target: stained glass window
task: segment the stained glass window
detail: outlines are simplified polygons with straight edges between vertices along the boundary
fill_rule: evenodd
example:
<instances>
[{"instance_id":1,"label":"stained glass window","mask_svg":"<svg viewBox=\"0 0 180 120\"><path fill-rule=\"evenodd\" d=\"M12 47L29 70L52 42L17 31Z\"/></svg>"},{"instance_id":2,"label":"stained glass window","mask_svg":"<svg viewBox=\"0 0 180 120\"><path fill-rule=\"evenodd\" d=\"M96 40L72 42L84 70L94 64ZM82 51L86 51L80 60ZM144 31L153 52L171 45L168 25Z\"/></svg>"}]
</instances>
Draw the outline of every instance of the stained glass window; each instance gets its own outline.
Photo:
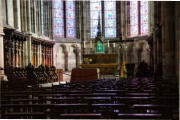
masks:
<instances>
[{"instance_id":1,"label":"stained glass window","mask_svg":"<svg viewBox=\"0 0 180 120\"><path fill-rule=\"evenodd\" d=\"M53 24L54 28L54 35L58 37L64 37L64 29L63 14L63 0L54 0L53 3L54 17L53 21L54 19L54 26Z\"/></svg>"},{"instance_id":2,"label":"stained glass window","mask_svg":"<svg viewBox=\"0 0 180 120\"><path fill-rule=\"evenodd\" d=\"M63 8L63 0L54 0L53 2L54 20L53 18L54 24L54 35L57 37L64 37L64 32L66 32L66 37L71 38L72 38L76 37L75 22L75 1L71 0L66 0L65 4L65 8ZM65 27L64 24L64 19L66 23L66 31L63 30L65 30L64 27ZM64 9L66 9L66 13L65 14L66 18L64 18Z\"/></svg>"},{"instance_id":3,"label":"stained glass window","mask_svg":"<svg viewBox=\"0 0 180 120\"><path fill-rule=\"evenodd\" d=\"M104 10L105 14L105 37L116 37L116 2L114 1L104 1L104 8L105 12Z\"/></svg>"},{"instance_id":4,"label":"stained glass window","mask_svg":"<svg viewBox=\"0 0 180 120\"><path fill-rule=\"evenodd\" d=\"M130 35L131 37L141 35L147 35L149 32L149 16L148 18L149 11L149 7L148 3L149 5L148 1L140 1L142 2L135 1L131 1L130 4ZM140 9L140 13L139 11Z\"/></svg>"},{"instance_id":5,"label":"stained glass window","mask_svg":"<svg viewBox=\"0 0 180 120\"><path fill-rule=\"evenodd\" d=\"M149 7L148 9L149 4L148 6L148 1L141 1L140 4L140 8L141 6L140 10L141 22L141 34L144 34L142 35L147 34L148 34L149 30L148 24L149 18L148 20Z\"/></svg>"},{"instance_id":6,"label":"stained glass window","mask_svg":"<svg viewBox=\"0 0 180 120\"><path fill-rule=\"evenodd\" d=\"M66 31L67 37L72 38L74 38L76 34L75 27L75 2L73 1L68 0L67 2L66 0Z\"/></svg>"},{"instance_id":7,"label":"stained glass window","mask_svg":"<svg viewBox=\"0 0 180 120\"><path fill-rule=\"evenodd\" d=\"M90 15L91 23L90 21L91 33L91 38L95 38L97 34L97 29L99 16L100 16L101 26L101 30L102 32L102 28L105 33L105 37L108 38L116 37L116 1L104 1L104 11L102 11L102 1L100 0L91 0L90 3ZM104 28L102 25L102 19L104 22ZM104 13L103 19L102 17L101 13Z\"/></svg>"},{"instance_id":8,"label":"stained glass window","mask_svg":"<svg viewBox=\"0 0 180 120\"><path fill-rule=\"evenodd\" d=\"M134 36L138 35L138 1L131 1L130 4L130 36Z\"/></svg>"},{"instance_id":9,"label":"stained glass window","mask_svg":"<svg viewBox=\"0 0 180 120\"><path fill-rule=\"evenodd\" d=\"M102 17L101 14L101 1L95 0L97 1L90 1L90 15L91 23L90 21L91 31L91 36L90 34L91 38L95 38L95 37L97 34L98 28L97 30L98 23L98 19L100 15L100 22ZM102 28L102 25L101 26Z\"/></svg>"}]
</instances>

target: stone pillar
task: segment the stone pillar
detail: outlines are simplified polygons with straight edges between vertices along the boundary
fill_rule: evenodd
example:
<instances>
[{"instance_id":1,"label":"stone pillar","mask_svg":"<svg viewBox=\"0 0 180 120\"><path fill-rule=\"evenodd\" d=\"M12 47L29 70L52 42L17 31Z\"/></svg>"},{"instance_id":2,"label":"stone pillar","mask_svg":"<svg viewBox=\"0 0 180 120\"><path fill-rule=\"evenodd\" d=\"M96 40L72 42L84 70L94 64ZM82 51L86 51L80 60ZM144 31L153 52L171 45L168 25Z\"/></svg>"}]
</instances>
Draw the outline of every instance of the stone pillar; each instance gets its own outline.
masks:
<instances>
[{"instance_id":1,"label":"stone pillar","mask_svg":"<svg viewBox=\"0 0 180 120\"><path fill-rule=\"evenodd\" d=\"M27 4L27 12L26 10L27 14L27 32L30 33L31 33L31 17L30 4L30 0L26 1L27 2L26 6Z\"/></svg>"},{"instance_id":2,"label":"stone pillar","mask_svg":"<svg viewBox=\"0 0 180 120\"><path fill-rule=\"evenodd\" d=\"M176 68L175 59L175 23L175 17L174 12L175 2L161 2L162 6L161 11L162 14L161 18L162 24L162 53L163 61L162 59L163 67L163 78L171 82L175 82L175 72L176 74L175 66Z\"/></svg>"},{"instance_id":3,"label":"stone pillar","mask_svg":"<svg viewBox=\"0 0 180 120\"><path fill-rule=\"evenodd\" d=\"M17 30L18 28L18 15L17 4L17 0L14 0L13 2L13 6L14 10L13 8L14 14L14 26Z\"/></svg>"},{"instance_id":4,"label":"stone pillar","mask_svg":"<svg viewBox=\"0 0 180 120\"><path fill-rule=\"evenodd\" d=\"M180 6L180 2L177 1L175 4L175 25L176 29L175 27L176 31L175 29L176 33L175 32L176 36L176 44L175 42L176 46L175 49L176 47L176 53L175 51L176 55L175 53L176 59L176 79L179 80L179 75L180 65L179 63L180 59L179 61L180 56L179 58L180 52L179 54L180 48L179 50L180 45L179 40L180 42L180 11L179 10ZM179 81L179 85L180 87L180 83Z\"/></svg>"},{"instance_id":5,"label":"stone pillar","mask_svg":"<svg viewBox=\"0 0 180 120\"><path fill-rule=\"evenodd\" d=\"M9 26L14 27L14 16L13 18L14 14L13 5L13 1L11 0L7 0L7 12L6 10L7 14L7 19L8 17L7 21L9 22L7 22Z\"/></svg>"},{"instance_id":6,"label":"stone pillar","mask_svg":"<svg viewBox=\"0 0 180 120\"><path fill-rule=\"evenodd\" d=\"M149 15L150 21L148 22L150 22L149 26L149 30L150 34L153 32L154 26L154 1L150 1L149 4L149 10L150 14Z\"/></svg>"},{"instance_id":7,"label":"stone pillar","mask_svg":"<svg viewBox=\"0 0 180 120\"><path fill-rule=\"evenodd\" d=\"M16 0L17 8L17 17L16 15L17 19L16 17L17 23L17 29L20 30L21 30L21 19L20 6L20 0Z\"/></svg>"},{"instance_id":8,"label":"stone pillar","mask_svg":"<svg viewBox=\"0 0 180 120\"><path fill-rule=\"evenodd\" d=\"M32 65L32 54L31 50L32 52L31 47L31 41L32 37L30 33L29 36L27 38L27 57L28 61L27 59L29 65L30 62Z\"/></svg>"},{"instance_id":9,"label":"stone pillar","mask_svg":"<svg viewBox=\"0 0 180 120\"><path fill-rule=\"evenodd\" d=\"M4 73L4 52L3 39L3 33L0 33L0 81L7 81L7 78ZM2 27L1 25L0 27Z\"/></svg>"},{"instance_id":10,"label":"stone pillar","mask_svg":"<svg viewBox=\"0 0 180 120\"><path fill-rule=\"evenodd\" d=\"M7 81L7 78L4 73L4 50L3 35L4 35L3 30L3 17L1 7L2 9L1 5L1 1L0 3L0 81Z\"/></svg>"},{"instance_id":11,"label":"stone pillar","mask_svg":"<svg viewBox=\"0 0 180 120\"><path fill-rule=\"evenodd\" d=\"M26 5L26 1L23 1L24 14L24 31L27 32L27 13L26 15L27 11L26 7L27 9Z\"/></svg>"},{"instance_id":12,"label":"stone pillar","mask_svg":"<svg viewBox=\"0 0 180 120\"><path fill-rule=\"evenodd\" d=\"M34 1L33 3L34 5L34 9L33 7L34 11L34 21L35 19L34 24L35 29L34 33L37 33L37 14L36 13L37 9L37 5L36 2L38 1ZM32 20L31 22L33 22Z\"/></svg>"}]
</instances>

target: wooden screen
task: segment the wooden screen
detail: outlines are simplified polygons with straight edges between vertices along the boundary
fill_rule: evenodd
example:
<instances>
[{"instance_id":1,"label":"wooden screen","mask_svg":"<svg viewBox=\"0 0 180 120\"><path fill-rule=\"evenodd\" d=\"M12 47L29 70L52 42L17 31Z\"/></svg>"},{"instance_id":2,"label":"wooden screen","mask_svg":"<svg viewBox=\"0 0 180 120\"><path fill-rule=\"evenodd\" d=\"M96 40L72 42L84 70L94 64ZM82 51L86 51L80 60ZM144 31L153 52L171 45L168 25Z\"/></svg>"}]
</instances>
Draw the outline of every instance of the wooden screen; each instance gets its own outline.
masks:
<instances>
[{"instance_id":1,"label":"wooden screen","mask_svg":"<svg viewBox=\"0 0 180 120\"><path fill-rule=\"evenodd\" d=\"M24 59L23 60L24 56L24 52L23 45L25 40L26 42L26 38L25 35L22 34L18 32L7 29L5 30L4 31L5 35L4 38L4 60L5 68L10 67L23 67Z\"/></svg>"},{"instance_id":2,"label":"wooden screen","mask_svg":"<svg viewBox=\"0 0 180 120\"><path fill-rule=\"evenodd\" d=\"M39 60L38 55L39 50L38 52L38 47L40 43L35 41L33 41L31 46L32 48L32 64L34 67L38 67L38 58Z\"/></svg>"},{"instance_id":3,"label":"wooden screen","mask_svg":"<svg viewBox=\"0 0 180 120\"><path fill-rule=\"evenodd\" d=\"M50 67L51 66L53 65L53 45L52 44L44 43L43 43L41 47L41 51L42 61L42 65L46 65Z\"/></svg>"}]
</instances>

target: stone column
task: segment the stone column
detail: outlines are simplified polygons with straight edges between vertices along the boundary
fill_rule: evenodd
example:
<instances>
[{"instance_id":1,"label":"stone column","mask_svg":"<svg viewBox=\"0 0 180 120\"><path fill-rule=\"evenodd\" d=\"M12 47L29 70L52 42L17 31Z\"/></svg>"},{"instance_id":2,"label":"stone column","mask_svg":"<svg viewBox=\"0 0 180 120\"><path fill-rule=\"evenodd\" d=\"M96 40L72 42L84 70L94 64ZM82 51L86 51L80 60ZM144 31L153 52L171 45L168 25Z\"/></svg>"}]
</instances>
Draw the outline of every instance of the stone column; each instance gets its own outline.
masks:
<instances>
[{"instance_id":1,"label":"stone column","mask_svg":"<svg viewBox=\"0 0 180 120\"><path fill-rule=\"evenodd\" d=\"M14 26L17 30L18 28L18 12L17 8L18 10L17 5L17 0L15 0L13 1L13 5L14 17Z\"/></svg>"},{"instance_id":2,"label":"stone column","mask_svg":"<svg viewBox=\"0 0 180 120\"><path fill-rule=\"evenodd\" d=\"M176 36L175 34L176 38L176 44L175 42L176 46L175 48L176 48L175 56L177 57L175 57L176 61L176 78L178 81L179 77L179 73L180 67L179 60L180 56L179 58L180 55L179 50L180 52L179 46L180 48L180 41L179 43L180 39L180 11L179 10L180 6L180 2L176 1L178 2L175 2L175 25L176 29L175 27L176 31L176 34L175 32ZM179 85L180 87L180 83L179 81Z\"/></svg>"},{"instance_id":3,"label":"stone column","mask_svg":"<svg viewBox=\"0 0 180 120\"><path fill-rule=\"evenodd\" d=\"M31 47L31 41L32 37L30 33L27 38L27 57L25 57L29 60L27 60L29 65L30 62L32 65L32 54L31 50L32 52Z\"/></svg>"},{"instance_id":4,"label":"stone column","mask_svg":"<svg viewBox=\"0 0 180 120\"><path fill-rule=\"evenodd\" d=\"M34 21L35 19L34 24L35 29L34 33L37 33L37 14L36 13L37 9L37 5L36 2L38 1L34 1L33 3L34 5L34 9L33 7L34 11Z\"/></svg>"},{"instance_id":5,"label":"stone column","mask_svg":"<svg viewBox=\"0 0 180 120\"><path fill-rule=\"evenodd\" d=\"M26 1L23 1L24 14L24 31L27 32L27 23L28 25L27 20L27 8L26 10L27 6L26 8L27 4L26 6Z\"/></svg>"},{"instance_id":6,"label":"stone column","mask_svg":"<svg viewBox=\"0 0 180 120\"><path fill-rule=\"evenodd\" d=\"M175 59L175 23L175 16L174 12L175 2L161 2L162 5L161 10L162 16L161 14L162 28L162 53L163 61L162 59L163 67L163 78L171 82L175 82L175 72L176 74L175 66L176 68Z\"/></svg>"},{"instance_id":7,"label":"stone column","mask_svg":"<svg viewBox=\"0 0 180 120\"><path fill-rule=\"evenodd\" d=\"M7 78L4 73L4 50L3 37L4 33L3 32L3 17L1 7L2 9L1 5L1 1L0 3L0 81L7 81Z\"/></svg>"},{"instance_id":8,"label":"stone column","mask_svg":"<svg viewBox=\"0 0 180 120\"><path fill-rule=\"evenodd\" d=\"M20 11L21 23L21 31L24 31L24 16L23 5L23 1L20 1Z\"/></svg>"},{"instance_id":9,"label":"stone column","mask_svg":"<svg viewBox=\"0 0 180 120\"><path fill-rule=\"evenodd\" d=\"M26 9L27 18L27 32L30 33L31 33L31 15L30 4L30 0L26 1L27 3L26 2L27 8L26 7L27 11Z\"/></svg>"},{"instance_id":10,"label":"stone column","mask_svg":"<svg viewBox=\"0 0 180 120\"><path fill-rule=\"evenodd\" d=\"M149 4L149 10L150 14L149 15L150 21L148 22L150 22L149 26L149 30L150 34L153 32L154 26L154 1L150 1Z\"/></svg>"},{"instance_id":11,"label":"stone column","mask_svg":"<svg viewBox=\"0 0 180 120\"><path fill-rule=\"evenodd\" d=\"M0 36L0 81L7 81L7 78L4 73L4 52L3 39L3 34L1 31ZM1 25L0 27L2 27Z\"/></svg>"},{"instance_id":12,"label":"stone column","mask_svg":"<svg viewBox=\"0 0 180 120\"><path fill-rule=\"evenodd\" d=\"M7 0L7 12L6 10L7 14L7 15L8 20L7 18L8 22L7 22L9 26L14 27L14 16L13 18L14 14L13 5L13 1L11 0ZM2 1L1 0L1 2L2 2Z\"/></svg>"}]
</instances>

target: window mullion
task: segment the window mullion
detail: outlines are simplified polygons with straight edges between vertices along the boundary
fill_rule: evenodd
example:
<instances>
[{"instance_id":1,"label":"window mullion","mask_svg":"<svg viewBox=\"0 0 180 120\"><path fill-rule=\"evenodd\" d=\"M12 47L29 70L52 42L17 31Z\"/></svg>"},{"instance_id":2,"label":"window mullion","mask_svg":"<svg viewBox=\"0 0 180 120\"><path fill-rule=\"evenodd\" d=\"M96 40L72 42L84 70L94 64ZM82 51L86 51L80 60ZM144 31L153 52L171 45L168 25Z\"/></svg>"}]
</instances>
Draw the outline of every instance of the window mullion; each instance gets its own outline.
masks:
<instances>
[{"instance_id":1,"label":"window mullion","mask_svg":"<svg viewBox=\"0 0 180 120\"><path fill-rule=\"evenodd\" d=\"M101 1L102 6L101 4L102 8L102 12L101 10L102 14L102 19L101 17L102 21L102 26L101 25L102 36L105 36L104 32L105 34L105 27L102 27L105 26L105 22L104 9L104 1Z\"/></svg>"},{"instance_id":2,"label":"window mullion","mask_svg":"<svg viewBox=\"0 0 180 120\"><path fill-rule=\"evenodd\" d=\"M63 1L63 9L64 15L63 13L64 17L63 15L64 25L64 38L66 38L66 1Z\"/></svg>"},{"instance_id":3,"label":"window mullion","mask_svg":"<svg viewBox=\"0 0 180 120\"><path fill-rule=\"evenodd\" d=\"M141 19L140 6L140 1L138 1L138 35L141 35Z\"/></svg>"}]
</instances>

